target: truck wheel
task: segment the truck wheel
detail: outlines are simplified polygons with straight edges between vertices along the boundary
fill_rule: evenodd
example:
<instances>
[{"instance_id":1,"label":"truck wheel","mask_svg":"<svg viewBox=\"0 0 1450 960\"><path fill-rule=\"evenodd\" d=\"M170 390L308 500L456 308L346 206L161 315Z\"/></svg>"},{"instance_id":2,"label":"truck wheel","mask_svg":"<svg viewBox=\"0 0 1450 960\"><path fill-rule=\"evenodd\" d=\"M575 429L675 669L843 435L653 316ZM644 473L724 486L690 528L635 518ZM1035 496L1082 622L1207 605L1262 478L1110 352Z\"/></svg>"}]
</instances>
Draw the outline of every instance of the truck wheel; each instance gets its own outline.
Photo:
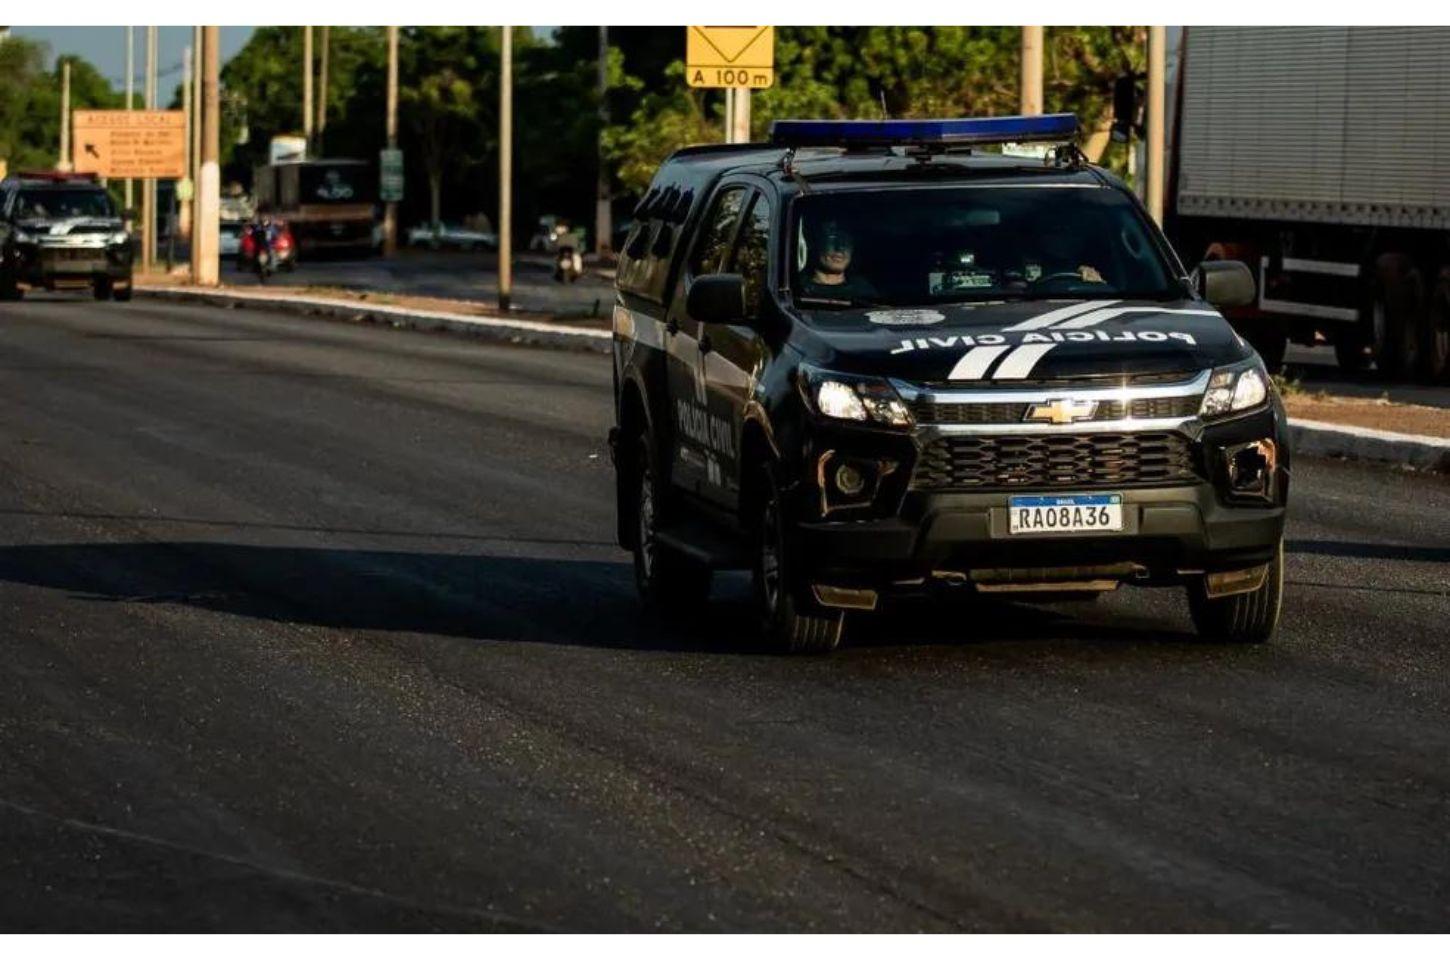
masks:
<instances>
[{"instance_id":1,"label":"truck wheel","mask_svg":"<svg viewBox=\"0 0 1450 960\"><path fill-rule=\"evenodd\" d=\"M108 278L104 278L93 281L92 288L93 298L97 301L103 301L111 299L113 295L113 286L112 281Z\"/></svg>"},{"instance_id":2,"label":"truck wheel","mask_svg":"<svg viewBox=\"0 0 1450 960\"><path fill-rule=\"evenodd\" d=\"M809 595L809 586L800 578L792 561L790 539L787 535L782 501L773 470L768 465L761 468L753 570L753 586L764 635L775 645L791 653L824 653L834 650L840 643L844 629L844 611L823 608Z\"/></svg>"},{"instance_id":3,"label":"truck wheel","mask_svg":"<svg viewBox=\"0 0 1450 960\"><path fill-rule=\"evenodd\" d=\"M1273 637L1279 621L1283 581L1283 540L1278 544L1263 585L1250 592L1215 598L1208 597L1202 577L1190 584L1188 590L1190 613L1196 629L1205 640L1228 643L1264 643Z\"/></svg>"},{"instance_id":4,"label":"truck wheel","mask_svg":"<svg viewBox=\"0 0 1450 960\"><path fill-rule=\"evenodd\" d=\"M677 614L699 608L708 598L712 576L710 568L657 541L662 518L669 516L665 501L657 483L658 474L647 436L642 434L637 438L627 478L632 482L634 495L632 500L636 534L633 552L636 585L644 607L654 613Z\"/></svg>"},{"instance_id":5,"label":"truck wheel","mask_svg":"<svg viewBox=\"0 0 1450 960\"><path fill-rule=\"evenodd\" d=\"M1273 332L1245 336L1252 347L1258 352L1270 374L1281 373L1289 339L1285 334Z\"/></svg>"},{"instance_id":6,"label":"truck wheel","mask_svg":"<svg viewBox=\"0 0 1450 960\"><path fill-rule=\"evenodd\" d=\"M20 301L23 297L23 293L15 277L0 271L0 301Z\"/></svg>"},{"instance_id":7,"label":"truck wheel","mask_svg":"<svg viewBox=\"0 0 1450 960\"><path fill-rule=\"evenodd\" d=\"M1421 355L1422 371L1426 382L1433 383L1450 380L1450 267L1441 267L1439 280L1431 296L1422 331Z\"/></svg>"},{"instance_id":8,"label":"truck wheel","mask_svg":"<svg viewBox=\"0 0 1450 960\"><path fill-rule=\"evenodd\" d=\"M1377 266L1378 282L1375 297L1371 307L1371 343L1376 365L1384 378L1399 378L1413 375L1417 368L1420 336L1419 329L1423 326L1424 310L1423 282L1420 274L1408 257L1398 254L1387 254L1379 259Z\"/></svg>"},{"instance_id":9,"label":"truck wheel","mask_svg":"<svg viewBox=\"0 0 1450 960\"><path fill-rule=\"evenodd\" d=\"M1362 372L1368 368L1372 359L1370 345L1362 330L1356 325L1346 325L1345 329L1336 333L1333 346L1339 368L1346 372Z\"/></svg>"}]
</instances>

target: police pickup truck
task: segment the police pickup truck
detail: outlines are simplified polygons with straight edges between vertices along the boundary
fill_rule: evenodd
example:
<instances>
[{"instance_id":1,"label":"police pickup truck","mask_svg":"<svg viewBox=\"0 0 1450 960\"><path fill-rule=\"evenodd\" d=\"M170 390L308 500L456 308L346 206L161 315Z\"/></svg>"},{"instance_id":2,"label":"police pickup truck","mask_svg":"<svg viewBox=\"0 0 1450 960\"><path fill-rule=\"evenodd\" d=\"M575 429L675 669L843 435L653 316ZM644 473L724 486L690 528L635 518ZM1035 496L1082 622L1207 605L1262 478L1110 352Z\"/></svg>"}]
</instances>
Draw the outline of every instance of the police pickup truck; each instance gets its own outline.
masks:
<instances>
[{"instance_id":1,"label":"police pickup truck","mask_svg":"<svg viewBox=\"0 0 1450 960\"><path fill-rule=\"evenodd\" d=\"M52 290L69 287L90 288L96 300L132 298L132 241L106 189L89 174L27 173L0 181L0 300L17 300L23 296L23 286Z\"/></svg>"},{"instance_id":2,"label":"police pickup truck","mask_svg":"<svg viewBox=\"0 0 1450 960\"><path fill-rule=\"evenodd\" d=\"M1260 358L1215 309L1253 299L1253 275L1239 262L1206 262L1191 277L1134 195L1114 175L1088 164L1074 145L1076 118L1053 115L937 121L779 121L768 143L678 150L664 163L638 208L620 259L613 319L616 425L610 437L617 477L619 543L633 552L637 585L646 605L662 611L698 611L716 569L750 568L763 631L788 650L828 650L839 644L848 612L874 610L895 596L961 590L1023 599L1095 595L1125 584L1185 587L1193 620L1204 636L1228 642L1265 642L1277 629L1289 465L1285 414ZM993 145L1037 142L1037 158Z\"/></svg>"}]
</instances>

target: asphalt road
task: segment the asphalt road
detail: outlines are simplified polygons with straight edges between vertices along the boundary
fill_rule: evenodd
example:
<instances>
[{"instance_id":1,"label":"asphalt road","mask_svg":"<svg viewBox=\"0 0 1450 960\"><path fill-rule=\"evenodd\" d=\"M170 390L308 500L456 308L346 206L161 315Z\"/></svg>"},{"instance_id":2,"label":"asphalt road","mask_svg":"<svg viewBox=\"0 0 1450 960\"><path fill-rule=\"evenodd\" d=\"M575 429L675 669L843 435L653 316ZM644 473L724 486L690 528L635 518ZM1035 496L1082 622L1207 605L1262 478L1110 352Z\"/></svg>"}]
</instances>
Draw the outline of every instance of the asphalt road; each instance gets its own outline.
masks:
<instances>
[{"instance_id":1,"label":"asphalt road","mask_svg":"<svg viewBox=\"0 0 1450 960\"><path fill-rule=\"evenodd\" d=\"M483 930L1442 930L1450 922L1450 485L1440 479L1324 462L1297 464L1283 632L1271 646L1235 649L1196 642L1177 591L1124 591L1096 605L923 607L866 623L834 657L775 656L751 643L742 583L727 577L696 627L652 628L638 617L626 558L611 545L612 485L602 440L610 417L608 363L600 356L499 347L443 336L137 300L128 306L36 297L0 307L0 929Z\"/></svg>"}]
</instances>

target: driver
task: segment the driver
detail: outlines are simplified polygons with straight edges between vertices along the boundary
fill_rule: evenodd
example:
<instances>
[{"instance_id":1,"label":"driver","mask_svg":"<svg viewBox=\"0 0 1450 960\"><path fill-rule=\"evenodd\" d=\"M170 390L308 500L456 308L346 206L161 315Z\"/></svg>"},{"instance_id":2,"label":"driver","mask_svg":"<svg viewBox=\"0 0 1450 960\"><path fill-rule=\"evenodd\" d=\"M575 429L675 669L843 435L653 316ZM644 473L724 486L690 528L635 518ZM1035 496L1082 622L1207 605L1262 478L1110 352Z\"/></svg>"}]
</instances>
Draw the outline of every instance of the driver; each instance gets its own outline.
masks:
<instances>
[{"instance_id":1,"label":"driver","mask_svg":"<svg viewBox=\"0 0 1450 960\"><path fill-rule=\"evenodd\" d=\"M1065 225L1058 223L1051 226L1037 237L1038 263L1027 262L1026 276L1029 282L1054 278L1075 278L1084 283L1101 284L1106 282L1098 268L1091 263L1080 237Z\"/></svg>"},{"instance_id":2,"label":"driver","mask_svg":"<svg viewBox=\"0 0 1450 960\"><path fill-rule=\"evenodd\" d=\"M802 257L810 272L802 278L801 288L804 296L832 300L854 300L869 299L876 296L875 287L864 277L851 271L855 247L854 238L840 221L829 220L806 232L809 242L809 250L814 251L814 262Z\"/></svg>"}]
</instances>

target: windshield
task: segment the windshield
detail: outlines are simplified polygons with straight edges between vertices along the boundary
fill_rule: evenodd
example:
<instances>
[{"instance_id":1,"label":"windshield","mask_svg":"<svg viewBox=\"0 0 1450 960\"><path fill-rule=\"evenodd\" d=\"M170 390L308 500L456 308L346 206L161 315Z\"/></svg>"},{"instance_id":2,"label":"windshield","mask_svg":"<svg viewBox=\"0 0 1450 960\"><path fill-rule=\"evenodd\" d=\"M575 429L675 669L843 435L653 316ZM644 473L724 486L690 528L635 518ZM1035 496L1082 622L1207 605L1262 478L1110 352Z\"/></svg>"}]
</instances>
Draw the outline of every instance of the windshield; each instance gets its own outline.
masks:
<instances>
[{"instance_id":1,"label":"windshield","mask_svg":"<svg viewBox=\"0 0 1450 960\"><path fill-rule=\"evenodd\" d=\"M43 190L22 190L16 203L15 212L16 219L53 219L77 217L108 218L113 216L111 203L108 194L102 189L47 189Z\"/></svg>"},{"instance_id":2,"label":"windshield","mask_svg":"<svg viewBox=\"0 0 1450 960\"><path fill-rule=\"evenodd\" d=\"M806 307L841 307L872 304L896 305L1004 299L1165 299L1182 295L1146 227L1126 197L1107 187L985 185L966 188L936 189L920 188L828 193L801 196L794 205L792 283L797 302Z\"/></svg>"}]
</instances>

